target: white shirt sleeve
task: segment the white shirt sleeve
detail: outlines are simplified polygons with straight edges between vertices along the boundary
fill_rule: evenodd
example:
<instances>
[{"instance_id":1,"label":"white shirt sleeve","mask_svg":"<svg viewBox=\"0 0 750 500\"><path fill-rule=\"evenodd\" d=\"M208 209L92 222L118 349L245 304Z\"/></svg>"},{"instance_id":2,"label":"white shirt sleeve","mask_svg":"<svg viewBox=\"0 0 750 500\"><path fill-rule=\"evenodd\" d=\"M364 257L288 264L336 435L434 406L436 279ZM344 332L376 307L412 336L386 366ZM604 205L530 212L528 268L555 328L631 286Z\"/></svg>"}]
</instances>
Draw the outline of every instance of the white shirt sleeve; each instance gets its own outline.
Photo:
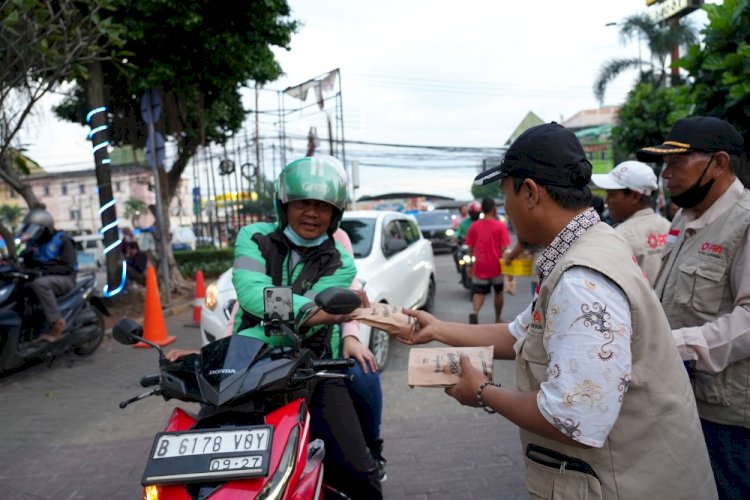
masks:
<instances>
[{"instance_id":1,"label":"white shirt sleeve","mask_svg":"<svg viewBox=\"0 0 750 500\"><path fill-rule=\"evenodd\" d=\"M525 336L527 328L531 321L532 309L533 302L522 312L508 325L511 335L517 340L518 340Z\"/></svg>"},{"instance_id":2,"label":"white shirt sleeve","mask_svg":"<svg viewBox=\"0 0 750 500\"><path fill-rule=\"evenodd\" d=\"M631 372L632 362L630 344L632 329L630 305L626 295L615 283L600 273L584 267L573 267L565 272L552 291L546 314L545 348L549 356L546 381L542 383L537 399L539 410L546 419L568 437L588 446L601 447L618 417Z\"/></svg>"}]
</instances>

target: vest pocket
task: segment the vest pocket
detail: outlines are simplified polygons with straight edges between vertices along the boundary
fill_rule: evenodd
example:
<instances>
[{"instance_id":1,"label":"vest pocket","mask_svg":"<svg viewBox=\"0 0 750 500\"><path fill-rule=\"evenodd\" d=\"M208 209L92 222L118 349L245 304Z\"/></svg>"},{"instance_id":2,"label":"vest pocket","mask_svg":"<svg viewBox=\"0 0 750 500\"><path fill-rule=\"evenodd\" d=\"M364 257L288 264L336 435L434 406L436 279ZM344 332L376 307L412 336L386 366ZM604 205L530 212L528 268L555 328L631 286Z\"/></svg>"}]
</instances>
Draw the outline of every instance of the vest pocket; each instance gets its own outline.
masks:
<instances>
[{"instance_id":1,"label":"vest pocket","mask_svg":"<svg viewBox=\"0 0 750 500\"><path fill-rule=\"evenodd\" d=\"M721 305L721 301L724 289L721 285L727 265L713 265L703 262L698 263L692 262L683 264L679 268L679 275L675 289L675 299L678 304L686 305L699 312L714 314L718 312Z\"/></svg>"},{"instance_id":2,"label":"vest pocket","mask_svg":"<svg viewBox=\"0 0 750 500\"><path fill-rule=\"evenodd\" d=\"M693 294L693 307L698 311L713 314L717 313L721 305L721 299L725 288L721 285L726 268L725 266L712 266L710 267L698 267L696 270L695 284Z\"/></svg>"},{"instance_id":3,"label":"vest pocket","mask_svg":"<svg viewBox=\"0 0 750 500\"><path fill-rule=\"evenodd\" d=\"M564 500L569 499L594 500L603 499L601 485L595 472L586 461L529 443L526 450L525 462L527 471L526 484L527 489L532 499L547 499Z\"/></svg>"},{"instance_id":4,"label":"vest pocket","mask_svg":"<svg viewBox=\"0 0 750 500\"><path fill-rule=\"evenodd\" d=\"M715 375L696 371L693 386L696 400L711 404L723 406L730 406L729 389L727 385L727 378L731 376L734 365L730 365L720 373Z\"/></svg>"}]
</instances>

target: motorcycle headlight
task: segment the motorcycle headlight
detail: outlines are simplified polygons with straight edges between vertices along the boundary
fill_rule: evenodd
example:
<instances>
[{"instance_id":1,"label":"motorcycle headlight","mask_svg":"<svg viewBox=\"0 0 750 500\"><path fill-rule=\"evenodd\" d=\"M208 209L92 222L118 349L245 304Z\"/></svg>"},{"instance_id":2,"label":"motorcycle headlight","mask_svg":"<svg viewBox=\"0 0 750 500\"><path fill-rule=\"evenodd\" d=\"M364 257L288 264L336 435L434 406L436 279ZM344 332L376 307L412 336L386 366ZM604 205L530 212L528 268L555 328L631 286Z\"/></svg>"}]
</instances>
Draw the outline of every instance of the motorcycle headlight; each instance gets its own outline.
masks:
<instances>
[{"instance_id":1,"label":"motorcycle headlight","mask_svg":"<svg viewBox=\"0 0 750 500\"><path fill-rule=\"evenodd\" d=\"M450 237L454 236L455 232L453 229L447 229L445 232L446 236Z\"/></svg>"},{"instance_id":2,"label":"motorcycle headlight","mask_svg":"<svg viewBox=\"0 0 750 500\"><path fill-rule=\"evenodd\" d=\"M143 500L157 500L160 498L160 494L159 487L155 485L149 485L144 487L143 496L142 495Z\"/></svg>"},{"instance_id":3,"label":"motorcycle headlight","mask_svg":"<svg viewBox=\"0 0 750 500\"><path fill-rule=\"evenodd\" d=\"M218 303L218 289L215 283L213 283L208 286L206 290L205 305L209 310L214 311Z\"/></svg>"}]
</instances>

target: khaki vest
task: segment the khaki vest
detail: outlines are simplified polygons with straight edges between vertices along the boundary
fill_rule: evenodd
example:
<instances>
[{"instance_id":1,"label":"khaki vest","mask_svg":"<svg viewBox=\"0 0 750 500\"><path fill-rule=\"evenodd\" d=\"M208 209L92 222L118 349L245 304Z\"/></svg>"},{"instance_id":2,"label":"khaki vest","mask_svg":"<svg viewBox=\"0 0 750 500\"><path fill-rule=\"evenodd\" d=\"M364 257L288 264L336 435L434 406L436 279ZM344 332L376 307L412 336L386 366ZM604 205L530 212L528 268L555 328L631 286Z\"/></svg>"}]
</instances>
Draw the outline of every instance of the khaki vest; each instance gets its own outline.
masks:
<instances>
[{"instance_id":1,"label":"khaki vest","mask_svg":"<svg viewBox=\"0 0 750 500\"><path fill-rule=\"evenodd\" d=\"M670 226L670 222L650 209L644 209L637 212L616 227L615 231L625 239L633 251L638 263L652 287L656 281L662 259L662 255Z\"/></svg>"},{"instance_id":2,"label":"khaki vest","mask_svg":"<svg viewBox=\"0 0 750 500\"><path fill-rule=\"evenodd\" d=\"M527 453L527 487L533 498L646 499L712 499L718 497L689 380L674 343L669 325L653 291L632 257L632 252L622 238L607 225L600 223L582 235L558 261L548 277L543 280L526 335L515 344L518 388L522 391L537 391L547 378L548 358L543 341L548 334L545 320L550 295L564 271L573 266L587 267L598 271L612 280L624 291L630 303L632 327L631 346L632 357L631 380L623 401L619 416L602 447L585 449L565 445L524 430L520 434L525 451L536 446L565 455L563 460L530 460ZM584 468L578 460L588 464L598 480L591 473L579 472ZM570 471L571 463L578 470Z\"/></svg>"},{"instance_id":3,"label":"khaki vest","mask_svg":"<svg viewBox=\"0 0 750 500\"><path fill-rule=\"evenodd\" d=\"M677 241L665 251L662 267L655 287L672 329L702 325L734 310L734 302L729 283L729 271L737 250L750 225L750 191L745 190L741 200L715 221L687 236L683 223L672 227L680 231ZM695 371L693 386L700 416L713 422L750 428L750 359L744 359L728 366L717 375Z\"/></svg>"}]
</instances>

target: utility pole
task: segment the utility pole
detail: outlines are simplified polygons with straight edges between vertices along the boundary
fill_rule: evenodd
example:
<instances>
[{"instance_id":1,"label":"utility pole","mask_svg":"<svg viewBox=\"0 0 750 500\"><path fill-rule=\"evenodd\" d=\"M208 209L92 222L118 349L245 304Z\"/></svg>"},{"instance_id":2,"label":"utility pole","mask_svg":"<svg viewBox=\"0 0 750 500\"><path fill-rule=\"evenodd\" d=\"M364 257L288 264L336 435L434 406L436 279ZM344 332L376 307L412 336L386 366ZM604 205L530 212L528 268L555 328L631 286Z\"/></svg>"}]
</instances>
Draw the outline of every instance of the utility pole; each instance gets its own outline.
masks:
<instances>
[{"instance_id":1,"label":"utility pole","mask_svg":"<svg viewBox=\"0 0 750 500\"><path fill-rule=\"evenodd\" d=\"M681 84L681 80L678 66L674 65L680 57L680 49L678 44L675 44L671 50L671 64L672 62L670 83L672 87L676 87ZM678 29L679 19L680 18L674 17L666 21L669 23L670 29Z\"/></svg>"},{"instance_id":2,"label":"utility pole","mask_svg":"<svg viewBox=\"0 0 750 500\"><path fill-rule=\"evenodd\" d=\"M171 289L169 275L168 249L169 235L165 222L161 183L162 179L160 167L163 163L164 155L164 138L155 129L155 122L159 119L161 111L161 104L158 91L153 88L145 92L141 101L141 109L142 117L148 126L147 155L153 171L154 179L155 207L154 213L160 233L158 241L160 260L159 268L164 284L163 294L165 305L169 305L171 301Z\"/></svg>"},{"instance_id":3,"label":"utility pole","mask_svg":"<svg viewBox=\"0 0 750 500\"><path fill-rule=\"evenodd\" d=\"M259 86L257 82L255 84L255 152L256 156L255 175L257 189L258 189L259 198L263 190L260 162L260 146L259 123Z\"/></svg>"}]
</instances>

